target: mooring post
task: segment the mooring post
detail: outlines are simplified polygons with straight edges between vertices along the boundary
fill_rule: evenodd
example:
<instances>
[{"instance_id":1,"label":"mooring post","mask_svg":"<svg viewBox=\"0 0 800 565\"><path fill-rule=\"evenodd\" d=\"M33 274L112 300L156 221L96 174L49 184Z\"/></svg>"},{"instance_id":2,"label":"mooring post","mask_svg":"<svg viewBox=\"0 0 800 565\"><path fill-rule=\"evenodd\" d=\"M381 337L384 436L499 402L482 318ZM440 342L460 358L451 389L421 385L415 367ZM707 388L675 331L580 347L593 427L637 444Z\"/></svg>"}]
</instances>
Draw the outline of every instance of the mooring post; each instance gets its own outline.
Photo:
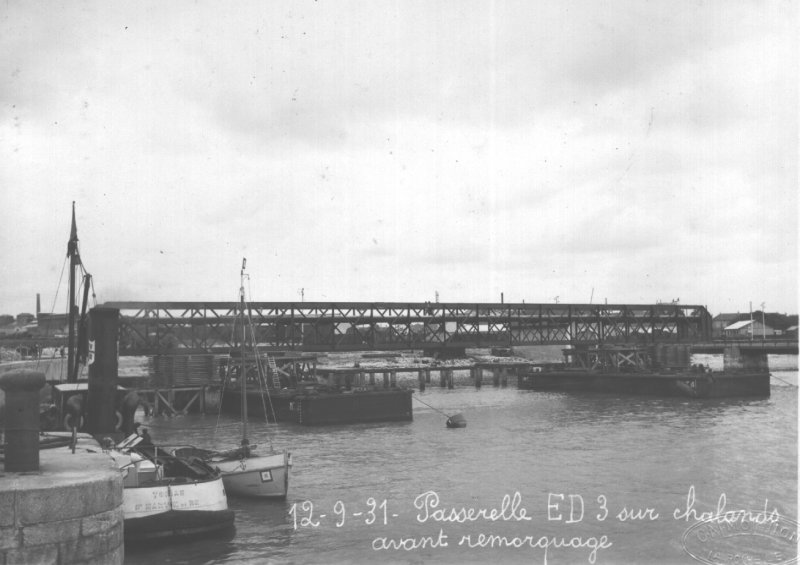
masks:
<instances>
[{"instance_id":1,"label":"mooring post","mask_svg":"<svg viewBox=\"0 0 800 565\"><path fill-rule=\"evenodd\" d=\"M22 369L8 372L0 376L0 387L5 393L6 410L5 419L4 468L6 472L39 471L39 390L45 385L45 376L43 372Z\"/></svg>"},{"instance_id":2,"label":"mooring post","mask_svg":"<svg viewBox=\"0 0 800 565\"><path fill-rule=\"evenodd\" d=\"M118 346L117 342L119 319L119 310L115 308L95 307L89 311L90 323L89 335L90 343L90 357L88 361L88 373L87 416L86 429L90 434L110 434L116 432L117 414ZM94 358L90 358L93 344Z\"/></svg>"}]
</instances>

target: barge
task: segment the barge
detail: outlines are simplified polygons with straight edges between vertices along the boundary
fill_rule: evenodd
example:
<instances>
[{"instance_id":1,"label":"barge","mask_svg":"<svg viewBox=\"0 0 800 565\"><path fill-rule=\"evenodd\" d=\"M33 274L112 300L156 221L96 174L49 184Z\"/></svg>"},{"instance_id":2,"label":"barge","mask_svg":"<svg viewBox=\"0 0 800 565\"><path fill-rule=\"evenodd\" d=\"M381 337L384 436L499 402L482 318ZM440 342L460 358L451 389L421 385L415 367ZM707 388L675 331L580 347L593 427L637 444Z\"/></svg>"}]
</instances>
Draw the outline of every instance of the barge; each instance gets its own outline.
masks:
<instances>
[{"instance_id":1,"label":"barge","mask_svg":"<svg viewBox=\"0 0 800 565\"><path fill-rule=\"evenodd\" d=\"M369 384L363 375L351 375L358 369L336 368L318 368L311 374L285 369L278 364L283 358L266 353L258 356L246 356L244 367L246 392L242 396L242 380L239 376L243 369L222 363L219 372L222 383L220 411L226 414L240 416L244 402L246 411L255 418L261 417L273 422L289 422L307 425L320 425L377 422L413 421L412 404L412 390L397 386L396 375L385 373L383 383L376 384L373 376Z\"/></svg>"},{"instance_id":2,"label":"barge","mask_svg":"<svg viewBox=\"0 0 800 565\"><path fill-rule=\"evenodd\" d=\"M268 421L289 422L310 425L342 424L372 422L409 421L413 420L412 405L412 390L399 388L389 389L337 390L322 386L305 386L295 389L287 389L269 392L269 396L258 391L247 391L247 410L254 414L264 414L265 405ZM241 412L241 401L235 393L222 395L219 409L223 413L238 416Z\"/></svg>"},{"instance_id":3,"label":"barge","mask_svg":"<svg viewBox=\"0 0 800 565\"><path fill-rule=\"evenodd\" d=\"M518 388L522 390L614 393L696 398L758 397L770 397L770 376L766 363L766 356L748 359L744 362L732 363L732 354L726 353L725 362L734 366L721 371L714 371L700 364L690 365L689 345L658 345L652 346L601 347L564 350L565 362L560 364L547 364L531 367L528 372L519 376Z\"/></svg>"}]
</instances>

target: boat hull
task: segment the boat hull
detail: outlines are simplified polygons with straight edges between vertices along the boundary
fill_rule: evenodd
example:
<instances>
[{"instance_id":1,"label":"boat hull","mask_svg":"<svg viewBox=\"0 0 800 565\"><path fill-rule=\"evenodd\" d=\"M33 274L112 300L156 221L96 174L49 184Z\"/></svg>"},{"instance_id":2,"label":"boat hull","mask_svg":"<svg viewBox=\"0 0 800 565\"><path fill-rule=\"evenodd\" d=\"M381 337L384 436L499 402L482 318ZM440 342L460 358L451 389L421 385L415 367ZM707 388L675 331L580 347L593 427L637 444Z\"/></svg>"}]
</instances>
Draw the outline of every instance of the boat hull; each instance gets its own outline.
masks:
<instances>
[{"instance_id":1,"label":"boat hull","mask_svg":"<svg viewBox=\"0 0 800 565\"><path fill-rule=\"evenodd\" d=\"M282 391L271 396L271 403L274 413L268 407L269 421L275 421L275 413L280 422L293 422L305 425L323 425L373 422L412 421L413 417L411 396L412 390L398 389L363 391L307 393L294 391ZM221 401L220 408L222 413L241 416L241 399L234 394L225 394ZM260 392L247 391L248 411L252 414L264 414Z\"/></svg>"},{"instance_id":2,"label":"boat hull","mask_svg":"<svg viewBox=\"0 0 800 565\"><path fill-rule=\"evenodd\" d=\"M322 425L370 422L413 421L412 402L412 391L403 389L382 390L359 392L327 393L299 395L294 399L293 406L297 422L306 425Z\"/></svg>"},{"instance_id":3,"label":"boat hull","mask_svg":"<svg viewBox=\"0 0 800 565\"><path fill-rule=\"evenodd\" d=\"M127 544L133 542L162 540L210 535L222 535L234 529L234 512L229 509L216 511L169 511L149 516L124 520L124 539Z\"/></svg>"},{"instance_id":4,"label":"boat hull","mask_svg":"<svg viewBox=\"0 0 800 565\"><path fill-rule=\"evenodd\" d=\"M194 481L182 478L170 478L157 480L137 486L127 486L123 490L124 535L126 542L150 539L159 539L189 536L225 531L233 526L234 514L228 507L223 480L219 475L212 479Z\"/></svg>"},{"instance_id":5,"label":"boat hull","mask_svg":"<svg viewBox=\"0 0 800 565\"><path fill-rule=\"evenodd\" d=\"M706 398L749 397L768 397L770 393L770 375L765 372L685 372L663 373L631 372L605 372L586 370L549 370L521 375L518 380L518 388L524 390L616 393L673 397Z\"/></svg>"},{"instance_id":6,"label":"boat hull","mask_svg":"<svg viewBox=\"0 0 800 565\"><path fill-rule=\"evenodd\" d=\"M288 491L288 485L291 466L291 456L286 452L267 455L257 455L242 459L220 460L211 460L209 463L220 471L228 496L286 499Z\"/></svg>"}]
</instances>

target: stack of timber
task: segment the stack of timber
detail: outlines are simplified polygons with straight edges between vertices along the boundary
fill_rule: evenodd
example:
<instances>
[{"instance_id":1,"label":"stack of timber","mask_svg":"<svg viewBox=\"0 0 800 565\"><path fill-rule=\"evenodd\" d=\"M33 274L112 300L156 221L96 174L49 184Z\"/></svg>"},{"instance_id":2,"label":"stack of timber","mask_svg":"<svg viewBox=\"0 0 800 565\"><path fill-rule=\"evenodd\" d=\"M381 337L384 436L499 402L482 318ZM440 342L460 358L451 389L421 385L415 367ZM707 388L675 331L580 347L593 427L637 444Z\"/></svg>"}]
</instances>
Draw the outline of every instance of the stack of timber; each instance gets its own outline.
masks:
<instances>
[{"instance_id":1,"label":"stack of timber","mask_svg":"<svg viewBox=\"0 0 800 565\"><path fill-rule=\"evenodd\" d=\"M213 383L215 360L214 354L194 354L192 355L158 355L150 358L150 371L153 385L159 387L180 387L207 386Z\"/></svg>"}]
</instances>

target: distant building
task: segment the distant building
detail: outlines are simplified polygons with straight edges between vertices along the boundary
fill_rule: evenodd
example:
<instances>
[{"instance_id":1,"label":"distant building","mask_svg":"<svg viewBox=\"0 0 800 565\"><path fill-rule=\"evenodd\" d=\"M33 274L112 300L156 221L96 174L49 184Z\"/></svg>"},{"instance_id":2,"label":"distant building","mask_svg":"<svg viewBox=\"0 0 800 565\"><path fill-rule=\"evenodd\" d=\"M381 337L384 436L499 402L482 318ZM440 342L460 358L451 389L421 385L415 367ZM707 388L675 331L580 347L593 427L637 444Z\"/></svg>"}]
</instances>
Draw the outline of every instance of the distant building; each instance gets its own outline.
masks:
<instances>
[{"instance_id":1,"label":"distant building","mask_svg":"<svg viewBox=\"0 0 800 565\"><path fill-rule=\"evenodd\" d=\"M743 315L738 313L734 314L730 313L720 313L712 319L712 337L721 337L724 335L724 331L726 327L740 320Z\"/></svg>"},{"instance_id":2,"label":"distant building","mask_svg":"<svg viewBox=\"0 0 800 565\"><path fill-rule=\"evenodd\" d=\"M68 314L52 314L40 313L38 317L38 329L40 334L47 336L52 336L64 334L68 332Z\"/></svg>"},{"instance_id":3,"label":"distant building","mask_svg":"<svg viewBox=\"0 0 800 565\"><path fill-rule=\"evenodd\" d=\"M755 319L751 320L750 319L735 322L724 328L724 337L747 338L760 338L764 336L773 336L778 334L775 329L767 325L763 325L760 321Z\"/></svg>"},{"instance_id":4,"label":"distant building","mask_svg":"<svg viewBox=\"0 0 800 565\"><path fill-rule=\"evenodd\" d=\"M36 320L35 315L30 313L21 313L16 316L16 321L18 325L26 325L31 323Z\"/></svg>"}]
</instances>

